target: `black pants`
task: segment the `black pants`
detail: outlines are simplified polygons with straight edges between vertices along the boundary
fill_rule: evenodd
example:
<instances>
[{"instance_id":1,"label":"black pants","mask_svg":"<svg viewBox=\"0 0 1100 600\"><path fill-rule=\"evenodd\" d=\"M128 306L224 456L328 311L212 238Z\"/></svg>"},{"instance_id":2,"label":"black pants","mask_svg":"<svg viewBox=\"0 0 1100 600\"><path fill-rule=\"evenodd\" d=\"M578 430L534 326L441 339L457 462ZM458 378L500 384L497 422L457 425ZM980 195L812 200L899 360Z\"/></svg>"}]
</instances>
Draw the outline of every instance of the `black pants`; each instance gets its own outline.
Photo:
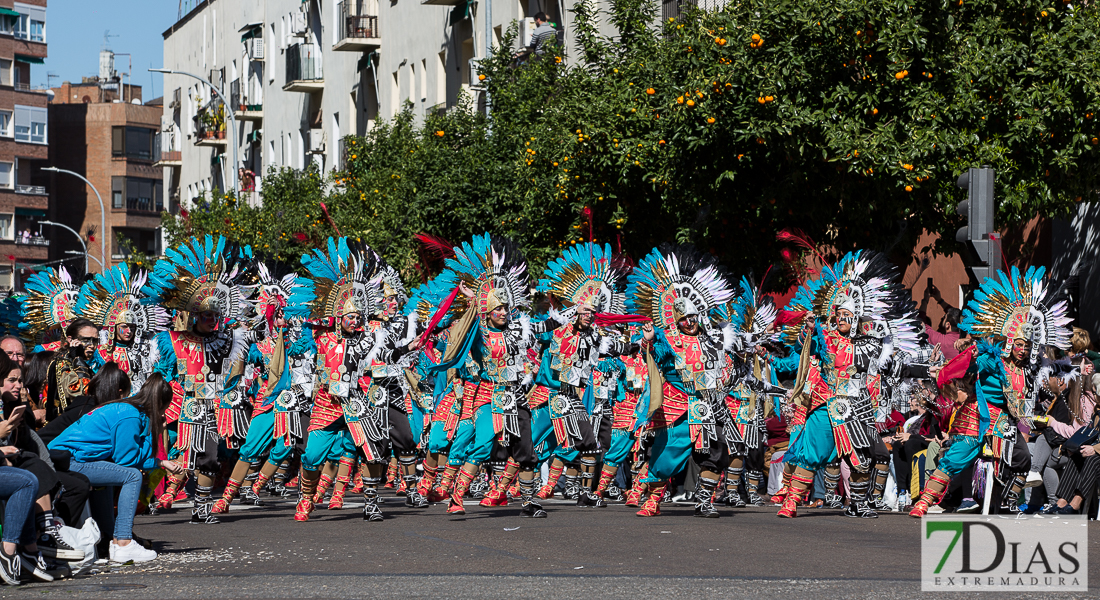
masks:
<instances>
[{"instance_id":1,"label":"black pants","mask_svg":"<svg viewBox=\"0 0 1100 600\"><path fill-rule=\"evenodd\" d=\"M417 444L412 434L411 427L408 416L405 412L391 405L388 409L388 415L390 439L390 445L394 456L402 456L415 455L417 452Z\"/></svg>"},{"instance_id":2,"label":"black pants","mask_svg":"<svg viewBox=\"0 0 1100 600\"><path fill-rule=\"evenodd\" d=\"M1068 456L1068 461L1062 473L1057 492L1058 498L1069 502L1078 494L1085 500L1083 507L1087 508L1088 504L1096 490L1097 482L1100 475L1100 455L1095 454L1085 458L1078 453L1074 453Z\"/></svg>"},{"instance_id":3,"label":"black pants","mask_svg":"<svg viewBox=\"0 0 1100 600\"><path fill-rule=\"evenodd\" d=\"M531 419L531 412L529 407L521 405L518 409L519 436L509 435L509 442L505 445L501 445L499 435L494 442L489 461L504 464L510 456L518 464L521 470L527 470L534 469L537 464L537 455L534 450L530 423Z\"/></svg>"},{"instance_id":4,"label":"black pants","mask_svg":"<svg viewBox=\"0 0 1100 600\"><path fill-rule=\"evenodd\" d=\"M723 425L716 425L718 440L712 440L709 450L700 450L692 448L692 461L698 466L700 471L708 471L721 474L728 468L731 458L726 443L724 442Z\"/></svg>"},{"instance_id":5,"label":"black pants","mask_svg":"<svg viewBox=\"0 0 1100 600\"><path fill-rule=\"evenodd\" d=\"M912 460L915 455L928 447L929 443L926 439L918 435L911 435L904 443L894 445L892 452L892 457L898 485L900 489L909 489L912 473Z\"/></svg>"}]
</instances>

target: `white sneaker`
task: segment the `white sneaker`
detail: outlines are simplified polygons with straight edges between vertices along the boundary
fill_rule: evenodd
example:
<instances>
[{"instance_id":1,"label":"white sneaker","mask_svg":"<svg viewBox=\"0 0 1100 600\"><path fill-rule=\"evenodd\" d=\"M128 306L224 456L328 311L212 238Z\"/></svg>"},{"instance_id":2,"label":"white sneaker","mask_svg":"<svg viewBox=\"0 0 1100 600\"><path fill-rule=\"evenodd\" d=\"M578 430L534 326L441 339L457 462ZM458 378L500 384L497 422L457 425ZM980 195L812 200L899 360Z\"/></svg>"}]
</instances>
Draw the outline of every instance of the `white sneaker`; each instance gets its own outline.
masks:
<instances>
[{"instance_id":1,"label":"white sneaker","mask_svg":"<svg viewBox=\"0 0 1100 600\"><path fill-rule=\"evenodd\" d=\"M119 546L113 540L109 546L110 563L123 563L132 562L136 563L152 561L156 559L158 555L155 551L143 547L136 542L132 541L128 544L124 546Z\"/></svg>"},{"instance_id":2,"label":"white sneaker","mask_svg":"<svg viewBox=\"0 0 1100 600\"><path fill-rule=\"evenodd\" d=\"M1025 488L1029 488L1038 486L1043 483L1043 479L1039 473L1033 471L1029 471L1025 483Z\"/></svg>"},{"instance_id":3,"label":"white sneaker","mask_svg":"<svg viewBox=\"0 0 1100 600\"><path fill-rule=\"evenodd\" d=\"M928 507L927 514L936 514L943 513L944 509L938 505Z\"/></svg>"}]
</instances>

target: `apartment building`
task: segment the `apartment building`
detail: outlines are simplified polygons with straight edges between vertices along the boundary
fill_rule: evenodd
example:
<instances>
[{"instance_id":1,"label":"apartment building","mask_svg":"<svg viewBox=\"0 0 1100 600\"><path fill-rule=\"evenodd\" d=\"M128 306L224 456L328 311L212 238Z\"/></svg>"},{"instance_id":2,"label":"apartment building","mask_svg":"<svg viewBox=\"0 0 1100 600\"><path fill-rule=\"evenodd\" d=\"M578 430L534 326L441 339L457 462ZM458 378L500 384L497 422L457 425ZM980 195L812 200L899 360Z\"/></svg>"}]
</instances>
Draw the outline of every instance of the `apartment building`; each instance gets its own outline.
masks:
<instances>
[{"instance_id":1,"label":"apartment building","mask_svg":"<svg viewBox=\"0 0 1100 600\"><path fill-rule=\"evenodd\" d=\"M302 169L313 163L325 172L342 166L343 136L365 134L379 118L392 118L408 101L418 119L454 106L464 90L483 102L476 80L476 61L486 56L487 36L498 47L502 34L515 20L529 39L535 13L545 11L558 26L567 50L572 43L561 0L416 0L401 3L372 0L264 0L253 2L206 0L197 3L164 33L164 68L193 74L220 88L230 104L226 108L203 81L177 73L164 75L165 100L161 139L165 183L173 212L211 191L231 189L234 166L242 176L241 195L255 202L265 170L271 165Z\"/></svg>"},{"instance_id":2,"label":"apartment building","mask_svg":"<svg viewBox=\"0 0 1100 600\"><path fill-rule=\"evenodd\" d=\"M31 69L40 68L47 56L45 0L4 3L0 0L0 293L23 289L22 285L38 266L49 259L49 245L53 232L40 228L39 221L47 217L48 201L44 178L39 168L46 165L48 136L47 113L48 90L30 87Z\"/></svg>"},{"instance_id":3,"label":"apartment building","mask_svg":"<svg viewBox=\"0 0 1100 600\"><path fill-rule=\"evenodd\" d=\"M93 190L78 178L65 174L54 175L51 180L52 220L65 225L79 233L87 245L88 271L94 273L119 263L128 251L151 255L161 254L160 220L163 208L163 168L154 165L161 159L158 146L163 109L161 97L143 104L140 86L122 84L119 77L109 68L98 77L87 77L79 84L64 83L54 91L49 107L49 124L55 136L65 142L51 145L49 155L50 165L83 174L99 191L103 206ZM54 262L72 258L70 270L82 271L85 248L78 236L69 231L54 227L49 256ZM101 241L105 247L105 258L101 250Z\"/></svg>"}]
</instances>

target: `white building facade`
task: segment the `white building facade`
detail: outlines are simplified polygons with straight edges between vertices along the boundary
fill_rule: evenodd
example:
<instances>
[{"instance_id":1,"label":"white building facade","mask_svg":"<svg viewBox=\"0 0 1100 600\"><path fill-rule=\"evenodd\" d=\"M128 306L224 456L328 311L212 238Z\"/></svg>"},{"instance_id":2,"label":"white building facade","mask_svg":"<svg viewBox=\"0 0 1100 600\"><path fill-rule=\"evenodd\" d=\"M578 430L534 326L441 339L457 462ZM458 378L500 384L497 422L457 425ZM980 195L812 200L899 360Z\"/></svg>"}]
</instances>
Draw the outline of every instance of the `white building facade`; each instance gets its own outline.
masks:
<instances>
[{"instance_id":1,"label":"white building facade","mask_svg":"<svg viewBox=\"0 0 1100 600\"><path fill-rule=\"evenodd\" d=\"M242 196L256 203L268 166L303 168L314 162L324 173L343 166L343 137L366 134L379 118L392 118L409 101L418 120L455 105L464 89L482 102L476 79L476 61L487 55L486 37L497 47L503 34L514 21L528 37L536 12L544 11L558 27L567 51L572 47L566 6L559 0L489 0L400 0L204 0L163 33L165 69L191 73L220 87L230 106L222 108L205 82L179 74L164 74L165 97L159 163L165 170L165 187L172 212L192 206L196 199L215 190L232 190L233 144L237 146L237 167L247 171L241 182Z\"/></svg>"}]
</instances>

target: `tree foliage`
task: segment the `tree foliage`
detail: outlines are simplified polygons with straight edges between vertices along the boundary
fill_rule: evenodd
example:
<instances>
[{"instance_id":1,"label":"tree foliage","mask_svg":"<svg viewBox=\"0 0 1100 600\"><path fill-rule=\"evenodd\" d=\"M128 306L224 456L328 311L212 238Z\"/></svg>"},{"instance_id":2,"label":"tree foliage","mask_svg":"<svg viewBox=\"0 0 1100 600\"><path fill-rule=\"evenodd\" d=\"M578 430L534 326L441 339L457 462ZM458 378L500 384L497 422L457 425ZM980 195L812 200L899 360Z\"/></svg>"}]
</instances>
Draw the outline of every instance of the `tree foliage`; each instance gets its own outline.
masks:
<instances>
[{"instance_id":1,"label":"tree foliage","mask_svg":"<svg viewBox=\"0 0 1100 600\"><path fill-rule=\"evenodd\" d=\"M1094 113L1100 105L1100 18L1093 6L1047 6L1036 0L944 0L921 4L898 0L743 0L715 12L693 11L657 26L653 0L615 0L608 14L597 14L585 1L574 5L573 25L580 43L567 62L557 49L517 67L510 52L517 29L511 27L499 51L479 66L492 108L486 118L466 98L458 108L417 125L409 109L347 144L346 167L327 192L316 173L279 172L264 185L264 209L235 209L227 198L196 209L170 231L224 231L236 240L261 242L280 254L303 251L334 231L318 210L324 200L342 234L364 237L415 280L427 269L411 237L422 231L457 241L486 229L511 236L523 244L536 266L553 257L564 245L592 237L638 257L663 241L691 242L713 252L738 271L763 270L780 257L776 231L790 226L833 248L871 247L905 256L922 230L949 233L961 224L953 206L965 196L954 182L967 167L988 164L997 169L998 221L1005 226L1066 211L1096 188L1100 131ZM598 32L607 19L617 34L609 39ZM938 249L952 252L954 241Z\"/></svg>"}]
</instances>

